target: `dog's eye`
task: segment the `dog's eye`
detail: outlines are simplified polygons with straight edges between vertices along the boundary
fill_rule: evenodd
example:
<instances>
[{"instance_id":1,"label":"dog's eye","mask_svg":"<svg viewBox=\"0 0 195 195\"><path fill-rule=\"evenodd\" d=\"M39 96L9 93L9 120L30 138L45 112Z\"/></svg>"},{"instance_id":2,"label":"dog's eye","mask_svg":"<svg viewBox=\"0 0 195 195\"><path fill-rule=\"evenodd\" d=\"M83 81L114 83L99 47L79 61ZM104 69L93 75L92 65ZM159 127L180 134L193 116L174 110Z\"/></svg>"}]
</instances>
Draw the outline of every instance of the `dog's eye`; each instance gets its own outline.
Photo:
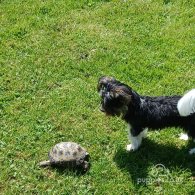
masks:
<instances>
[{"instance_id":1,"label":"dog's eye","mask_svg":"<svg viewBox=\"0 0 195 195\"><path fill-rule=\"evenodd\" d=\"M106 89L104 85L100 90L99 93L99 94L101 97L105 96Z\"/></svg>"},{"instance_id":2,"label":"dog's eye","mask_svg":"<svg viewBox=\"0 0 195 195\"><path fill-rule=\"evenodd\" d=\"M104 95L106 92L106 87L104 86L102 86L101 91Z\"/></svg>"}]
</instances>

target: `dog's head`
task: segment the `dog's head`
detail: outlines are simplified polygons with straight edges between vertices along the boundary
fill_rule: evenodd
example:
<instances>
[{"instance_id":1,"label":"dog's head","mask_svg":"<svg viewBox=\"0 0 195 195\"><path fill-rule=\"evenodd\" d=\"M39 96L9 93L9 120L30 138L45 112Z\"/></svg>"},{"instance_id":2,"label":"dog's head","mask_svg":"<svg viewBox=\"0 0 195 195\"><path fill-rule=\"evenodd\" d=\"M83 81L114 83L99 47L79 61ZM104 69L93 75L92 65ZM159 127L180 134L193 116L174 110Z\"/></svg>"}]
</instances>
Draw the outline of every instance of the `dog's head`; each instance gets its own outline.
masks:
<instances>
[{"instance_id":1,"label":"dog's head","mask_svg":"<svg viewBox=\"0 0 195 195\"><path fill-rule=\"evenodd\" d=\"M115 116L125 115L128 109L128 105L130 104L132 95L132 92L130 87L122 83L111 77L108 77L104 76L99 79L98 86L97 88L101 98L101 105L100 110L108 115Z\"/></svg>"}]
</instances>

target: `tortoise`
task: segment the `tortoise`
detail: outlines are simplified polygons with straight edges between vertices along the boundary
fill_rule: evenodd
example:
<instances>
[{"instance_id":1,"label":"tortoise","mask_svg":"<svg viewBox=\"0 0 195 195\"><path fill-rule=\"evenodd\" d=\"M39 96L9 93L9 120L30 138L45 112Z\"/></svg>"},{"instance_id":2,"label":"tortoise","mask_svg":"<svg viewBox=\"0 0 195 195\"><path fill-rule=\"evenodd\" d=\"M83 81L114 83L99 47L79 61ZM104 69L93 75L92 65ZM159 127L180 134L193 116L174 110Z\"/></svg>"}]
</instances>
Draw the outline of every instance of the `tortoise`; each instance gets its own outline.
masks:
<instances>
[{"instance_id":1,"label":"tortoise","mask_svg":"<svg viewBox=\"0 0 195 195\"><path fill-rule=\"evenodd\" d=\"M82 147L78 144L73 142L61 142L52 147L48 153L49 160L40 162L39 165L40 166L59 166L67 168L82 168L82 170L87 171L89 168L89 153Z\"/></svg>"}]
</instances>

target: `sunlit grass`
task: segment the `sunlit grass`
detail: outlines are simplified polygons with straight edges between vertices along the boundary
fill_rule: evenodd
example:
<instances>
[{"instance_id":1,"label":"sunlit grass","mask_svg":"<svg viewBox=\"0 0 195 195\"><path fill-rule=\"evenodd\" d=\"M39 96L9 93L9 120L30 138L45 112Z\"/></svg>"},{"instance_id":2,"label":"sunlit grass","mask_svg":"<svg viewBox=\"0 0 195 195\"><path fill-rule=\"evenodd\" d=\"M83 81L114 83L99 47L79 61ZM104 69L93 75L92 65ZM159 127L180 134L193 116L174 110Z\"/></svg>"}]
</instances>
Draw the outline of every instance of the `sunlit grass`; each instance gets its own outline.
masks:
<instances>
[{"instance_id":1,"label":"sunlit grass","mask_svg":"<svg viewBox=\"0 0 195 195\"><path fill-rule=\"evenodd\" d=\"M138 92L145 95L166 95L181 94L194 87L195 79L195 3L191 1L143 1L139 0L119 1L93 1L85 0L79 1L63 0L53 1L21 1L17 0L7 1L1 0L0 5L0 53L0 117L1 121L0 132L0 193L5 194L35 193L40 194L129 194L146 194L150 192L154 194L194 194L194 156L188 156L188 149L194 146L178 139L181 129L167 129L161 132L150 132L139 151L129 154L125 151L125 147L128 142L124 122L116 118L107 118L99 110L99 99L96 88L98 78L103 75L113 76L129 85ZM47 153L51 146L61 141L76 141L86 148L90 153L92 166L89 172L84 175L49 168L41 169L37 166L38 162L47 158ZM172 180L168 179L169 182L157 182L155 173L157 164L163 164L170 173ZM144 179L139 183L139 179Z\"/></svg>"}]
</instances>

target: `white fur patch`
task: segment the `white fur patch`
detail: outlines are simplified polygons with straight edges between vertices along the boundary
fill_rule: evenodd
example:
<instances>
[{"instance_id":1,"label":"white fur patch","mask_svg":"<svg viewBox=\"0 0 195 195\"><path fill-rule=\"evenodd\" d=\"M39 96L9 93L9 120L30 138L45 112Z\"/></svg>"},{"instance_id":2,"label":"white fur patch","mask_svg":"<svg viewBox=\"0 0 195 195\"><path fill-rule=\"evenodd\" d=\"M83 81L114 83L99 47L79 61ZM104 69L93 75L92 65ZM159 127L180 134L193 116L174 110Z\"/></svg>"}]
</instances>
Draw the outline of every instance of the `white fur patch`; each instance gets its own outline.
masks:
<instances>
[{"instance_id":1,"label":"white fur patch","mask_svg":"<svg viewBox=\"0 0 195 195\"><path fill-rule=\"evenodd\" d=\"M145 102L145 100L141 98L140 97L141 105L142 107Z\"/></svg>"},{"instance_id":2,"label":"white fur patch","mask_svg":"<svg viewBox=\"0 0 195 195\"><path fill-rule=\"evenodd\" d=\"M179 139L187 141L189 138L187 134L181 133Z\"/></svg>"},{"instance_id":3,"label":"white fur patch","mask_svg":"<svg viewBox=\"0 0 195 195\"><path fill-rule=\"evenodd\" d=\"M138 136L132 137L134 136L129 136L130 142L131 140L131 144L129 145L127 145L127 151L136 151L139 147L140 146L142 141L142 136L141 138L140 133Z\"/></svg>"},{"instance_id":4,"label":"white fur patch","mask_svg":"<svg viewBox=\"0 0 195 195\"><path fill-rule=\"evenodd\" d=\"M129 125L129 139L131 143L132 144L127 145L126 150L129 151L136 151L139 147L141 144L143 136L144 137L146 137L147 131L147 129L146 129L143 131L137 136L132 136L131 131L130 133L130 129L131 127L129 123L128 127Z\"/></svg>"},{"instance_id":5,"label":"white fur patch","mask_svg":"<svg viewBox=\"0 0 195 195\"><path fill-rule=\"evenodd\" d=\"M183 116L188 116L194 113L195 113L195 89L193 89L187 93L178 101L177 108L179 112L180 115Z\"/></svg>"},{"instance_id":6,"label":"white fur patch","mask_svg":"<svg viewBox=\"0 0 195 195\"><path fill-rule=\"evenodd\" d=\"M128 145L127 145L126 149L128 152L137 150L134 148L134 145L130 144Z\"/></svg>"}]
</instances>

